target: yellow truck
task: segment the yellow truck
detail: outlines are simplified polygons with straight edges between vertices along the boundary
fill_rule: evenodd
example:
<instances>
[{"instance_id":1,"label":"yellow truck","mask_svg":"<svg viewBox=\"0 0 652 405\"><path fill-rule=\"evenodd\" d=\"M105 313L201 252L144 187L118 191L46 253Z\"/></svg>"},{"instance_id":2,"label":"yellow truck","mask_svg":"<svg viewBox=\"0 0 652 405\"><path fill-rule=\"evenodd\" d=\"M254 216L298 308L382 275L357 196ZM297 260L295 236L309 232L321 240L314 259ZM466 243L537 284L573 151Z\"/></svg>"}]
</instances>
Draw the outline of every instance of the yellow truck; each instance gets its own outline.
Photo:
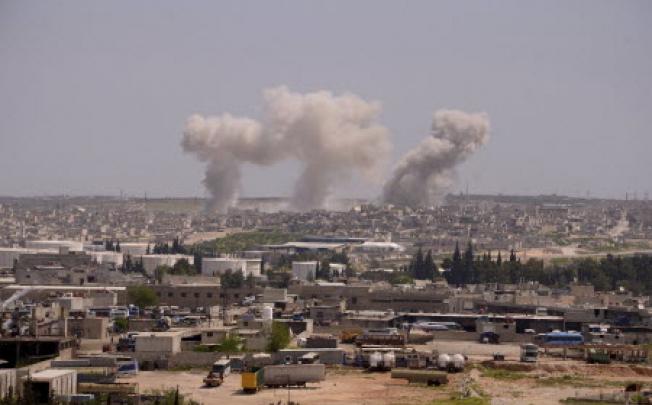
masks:
<instances>
[{"instance_id":1,"label":"yellow truck","mask_svg":"<svg viewBox=\"0 0 652 405\"><path fill-rule=\"evenodd\" d=\"M255 393L263 387L264 383L264 373L263 368L254 368L241 372L241 385L243 392L248 393Z\"/></svg>"}]
</instances>

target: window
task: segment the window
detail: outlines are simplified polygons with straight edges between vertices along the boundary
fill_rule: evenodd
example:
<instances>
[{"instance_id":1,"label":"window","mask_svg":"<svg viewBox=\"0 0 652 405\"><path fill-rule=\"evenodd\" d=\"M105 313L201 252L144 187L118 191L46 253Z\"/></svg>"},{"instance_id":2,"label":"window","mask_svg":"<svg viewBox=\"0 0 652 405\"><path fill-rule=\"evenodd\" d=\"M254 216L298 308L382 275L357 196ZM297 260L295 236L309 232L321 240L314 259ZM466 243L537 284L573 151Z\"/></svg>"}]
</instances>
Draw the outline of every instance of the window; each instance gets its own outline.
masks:
<instances>
[{"instance_id":1,"label":"window","mask_svg":"<svg viewBox=\"0 0 652 405\"><path fill-rule=\"evenodd\" d=\"M208 337L213 337L213 332L207 332L206 335Z\"/></svg>"},{"instance_id":2,"label":"window","mask_svg":"<svg viewBox=\"0 0 652 405\"><path fill-rule=\"evenodd\" d=\"M195 294L194 292L194 297L197 298L201 297L200 296L200 295L197 291Z\"/></svg>"},{"instance_id":3,"label":"window","mask_svg":"<svg viewBox=\"0 0 652 405\"><path fill-rule=\"evenodd\" d=\"M169 297L173 297L175 295L171 292L168 292L167 296Z\"/></svg>"},{"instance_id":4,"label":"window","mask_svg":"<svg viewBox=\"0 0 652 405\"><path fill-rule=\"evenodd\" d=\"M160 292L156 292L156 295L159 297L161 297L161 292L159 291Z\"/></svg>"},{"instance_id":5,"label":"window","mask_svg":"<svg viewBox=\"0 0 652 405\"><path fill-rule=\"evenodd\" d=\"M212 298L213 296L213 294L209 292L209 293L206 294L207 299L208 298Z\"/></svg>"},{"instance_id":6,"label":"window","mask_svg":"<svg viewBox=\"0 0 652 405\"><path fill-rule=\"evenodd\" d=\"M185 298L187 294L184 292L183 292L180 294L182 298Z\"/></svg>"}]
</instances>

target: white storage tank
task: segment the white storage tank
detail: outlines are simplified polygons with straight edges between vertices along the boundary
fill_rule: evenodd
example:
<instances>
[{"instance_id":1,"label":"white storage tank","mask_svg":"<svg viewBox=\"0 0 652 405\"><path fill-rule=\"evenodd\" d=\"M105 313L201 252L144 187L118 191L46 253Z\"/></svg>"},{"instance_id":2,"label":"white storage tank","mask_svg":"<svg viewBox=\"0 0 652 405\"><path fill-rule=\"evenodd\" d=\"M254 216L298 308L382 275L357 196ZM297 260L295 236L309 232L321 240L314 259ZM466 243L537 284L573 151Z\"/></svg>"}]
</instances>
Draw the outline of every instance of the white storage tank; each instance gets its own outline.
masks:
<instances>
[{"instance_id":1,"label":"white storage tank","mask_svg":"<svg viewBox=\"0 0 652 405\"><path fill-rule=\"evenodd\" d=\"M459 354L454 354L451 358L451 366L448 368L454 371L460 371L464 370L465 366L466 359L465 359L464 355L457 353Z\"/></svg>"},{"instance_id":2,"label":"white storage tank","mask_svg":"<svg viewBox=\"0 0 652 405\"><path fill-rule=\"evenodd\" d=\"M443 370L447 369L449 364L451 361L451 357L447 354L440 354L438 357L437 362L437 366L438 368Z\"/></svg>"},{"instance_id":3,"label":"white storage tank","mask_svg":"<svg viewBox=\"0 0 652 405\"><path fill-rule=\"evenodd\" d=\"M369 367L373 369L379 368L382 362L383 358L382 354L379 352L373 352L369 357Z\"/></svg>"},{"instance_id":4,"label":"white storage tank","mask_svg":"<svg viewBox=\"0 0 652 405\"><path fill-rule=\"evenodd\" d=\"M269 321L273 320L273 309L271 306L267 305L265 305L262 310L262 317L263 321Z\"/></svg>"},{"instance_id":5,"label":"white storage tank","mask_svg":"<svg viewBox=\"0 0 652 405\"><path fill-rule=\"evenodd\" d=\"M383 367L388 370L394 367L395 367L396 361L396 357L394 353L395 352L387 352L383 354Z\"/></svg>"}]
</instances>

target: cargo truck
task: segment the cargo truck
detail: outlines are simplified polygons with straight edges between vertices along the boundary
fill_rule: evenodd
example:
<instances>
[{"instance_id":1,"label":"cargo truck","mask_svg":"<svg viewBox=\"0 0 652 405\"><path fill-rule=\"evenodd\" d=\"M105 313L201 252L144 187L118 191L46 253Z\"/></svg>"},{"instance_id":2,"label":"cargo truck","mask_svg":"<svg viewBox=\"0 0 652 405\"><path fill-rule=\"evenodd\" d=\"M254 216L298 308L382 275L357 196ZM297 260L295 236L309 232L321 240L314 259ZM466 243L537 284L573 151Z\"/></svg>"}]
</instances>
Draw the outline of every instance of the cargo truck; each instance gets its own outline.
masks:
<instances>
[{"instance_id":1,"label":"cargo truck","mask_svg":"<svg viewBox=\"0 0 652 405\"><path fill-rule=\"evenodd\" d=\"M319 382L324 380L325 376L325 364L291 364L289 365L279 365L265 366L263 379L266 386L273 387L296 386L304 386L310 382Z\"/></svg>"}]
</instances>

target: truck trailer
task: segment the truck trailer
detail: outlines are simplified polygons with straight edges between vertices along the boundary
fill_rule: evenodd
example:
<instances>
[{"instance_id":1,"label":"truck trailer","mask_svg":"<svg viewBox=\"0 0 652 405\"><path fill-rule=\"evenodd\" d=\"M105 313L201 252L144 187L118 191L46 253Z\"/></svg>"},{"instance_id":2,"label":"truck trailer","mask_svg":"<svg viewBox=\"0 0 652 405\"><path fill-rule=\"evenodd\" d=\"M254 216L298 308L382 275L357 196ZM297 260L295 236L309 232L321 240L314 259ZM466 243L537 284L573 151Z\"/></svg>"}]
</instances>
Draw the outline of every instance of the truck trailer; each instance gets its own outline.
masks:
<instances>
[{"instance_id":1,"label":"truck trailer","mask_svg":"<svg viewBox=\"0 0 652 405\"><path fill-rule=\"evenodd\" d=\"M291 364L289 365L276 365L264 367L264 385L271 387L296 386L304 386L310 382L319 382L325 379L325 364Z\"/></svg>"}]
</instances>

